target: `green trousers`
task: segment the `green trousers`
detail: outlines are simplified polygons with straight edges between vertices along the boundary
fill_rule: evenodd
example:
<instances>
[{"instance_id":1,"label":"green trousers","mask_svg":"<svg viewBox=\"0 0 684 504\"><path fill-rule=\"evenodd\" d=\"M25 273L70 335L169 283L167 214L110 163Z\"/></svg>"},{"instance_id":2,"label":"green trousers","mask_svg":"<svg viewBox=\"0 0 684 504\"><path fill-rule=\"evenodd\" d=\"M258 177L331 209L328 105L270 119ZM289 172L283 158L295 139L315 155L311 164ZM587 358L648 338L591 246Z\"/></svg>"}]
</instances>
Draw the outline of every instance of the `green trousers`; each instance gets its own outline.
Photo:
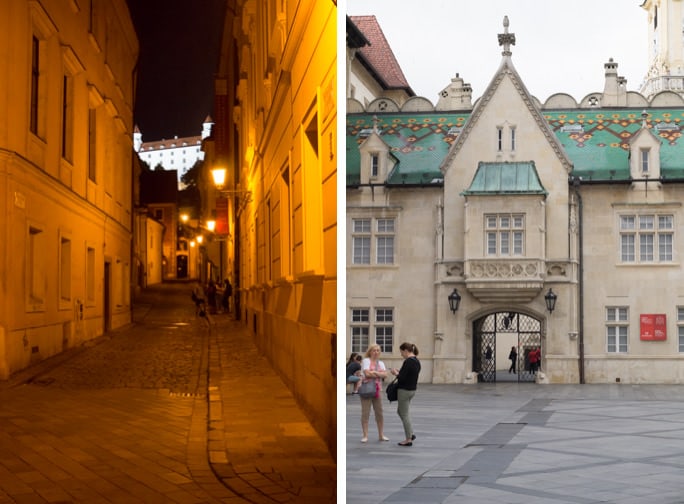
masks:
<instances>
[{"instance_id":1,"label":"green trousers","mask_svg":"<svg viewBox=\"0 0 684 504\"><path fill-rule=\"evenodd\" d=\"M410 402L415 395L416 391L411 389L411 391L399 388L398 391L398 401L397 412L402 422L406 440L411 439L413 432L410 415Z\"/></svg>"}]
</instances>

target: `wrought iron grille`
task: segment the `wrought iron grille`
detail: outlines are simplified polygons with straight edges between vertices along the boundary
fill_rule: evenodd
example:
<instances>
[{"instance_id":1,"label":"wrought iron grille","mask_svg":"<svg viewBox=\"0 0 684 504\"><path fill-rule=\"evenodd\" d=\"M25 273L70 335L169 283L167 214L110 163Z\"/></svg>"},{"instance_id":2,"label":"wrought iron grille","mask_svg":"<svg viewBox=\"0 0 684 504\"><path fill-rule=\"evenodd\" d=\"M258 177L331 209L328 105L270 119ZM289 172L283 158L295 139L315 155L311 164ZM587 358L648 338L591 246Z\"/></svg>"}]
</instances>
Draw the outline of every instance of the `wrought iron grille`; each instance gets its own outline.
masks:
<instances>
[{"instance_id":1,"label":"wrought iron grille","mask_svg":"<svg viewBox=\"0 0 684 504\"><path fill-rule=\"evenodd\" d=\"M534 382L535 376L529 362L529 352L534 349L541 349L541 321L525 314L514 312L495 312L475 321L473 335L473 371L478 372L478 381L489 383L503 381ZM509 372L511 363L508 358L509 353L502 350L497 363L497 342L502 344L505 340L510 345L516 347L517 353L515 373Z\"/></svg>"}]
</instances>

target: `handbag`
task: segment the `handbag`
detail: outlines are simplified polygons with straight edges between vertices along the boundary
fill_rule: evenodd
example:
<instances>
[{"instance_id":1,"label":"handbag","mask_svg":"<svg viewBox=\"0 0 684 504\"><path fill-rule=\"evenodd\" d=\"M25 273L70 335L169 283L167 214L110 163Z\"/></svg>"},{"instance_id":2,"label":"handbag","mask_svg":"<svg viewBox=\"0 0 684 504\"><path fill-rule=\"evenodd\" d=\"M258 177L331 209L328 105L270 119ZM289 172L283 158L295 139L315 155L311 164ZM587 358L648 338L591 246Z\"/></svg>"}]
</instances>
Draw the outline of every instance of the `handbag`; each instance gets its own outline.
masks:
<instances>
[{"instance_id":1,"label":"handbag","mask_svg":"<svg viewBox=\"0 0 684 504\"><path fill-rule=\"evenodd\" d=\"M396 377L392 382L387 385L386 390L386 394L389 401L390 402L397 401L398 399L398 382Z\"/></svg>"},{"instance_id":2,"label":"handbag","mask_svg":"<svg viewBox=\"0 0 684 504\"><path fill-rule=\"evenodd\" d=\"M376 387L375 379L369 379L368 381L364 381L361 385L359 390L359 394L361 398L374 398L377 392Z\"/></svg>"}]
</instances>

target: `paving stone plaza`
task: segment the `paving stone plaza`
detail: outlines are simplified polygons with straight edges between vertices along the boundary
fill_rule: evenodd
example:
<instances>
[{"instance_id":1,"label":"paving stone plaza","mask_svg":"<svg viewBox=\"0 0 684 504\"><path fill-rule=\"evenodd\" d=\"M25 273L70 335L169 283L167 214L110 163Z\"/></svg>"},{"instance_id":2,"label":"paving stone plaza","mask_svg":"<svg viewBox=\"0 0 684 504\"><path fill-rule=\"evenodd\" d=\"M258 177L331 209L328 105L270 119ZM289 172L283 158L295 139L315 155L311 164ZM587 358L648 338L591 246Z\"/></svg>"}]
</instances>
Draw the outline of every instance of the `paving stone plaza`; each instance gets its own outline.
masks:
<instances>
[{"instance_id":1,"label":"paving stone plaza","mask_svg":"<svg viewBox=\"0 0 684 504\"><path fill-rule=\"evenodd\" d=\"M387 504L479 504L486 503L509 504L593 504L600 503L631 504L684 503L684 387L659 385L546 385L501 383L472 385L420 385L411 408L416 439L412 447L396 446L404 437L396 406L384 400L385 434L391 441L379 443L372 414L367 445L361 443L359 396L347 396L346 433L346 494L348 504Z\"/></svg>"}]
</instances>

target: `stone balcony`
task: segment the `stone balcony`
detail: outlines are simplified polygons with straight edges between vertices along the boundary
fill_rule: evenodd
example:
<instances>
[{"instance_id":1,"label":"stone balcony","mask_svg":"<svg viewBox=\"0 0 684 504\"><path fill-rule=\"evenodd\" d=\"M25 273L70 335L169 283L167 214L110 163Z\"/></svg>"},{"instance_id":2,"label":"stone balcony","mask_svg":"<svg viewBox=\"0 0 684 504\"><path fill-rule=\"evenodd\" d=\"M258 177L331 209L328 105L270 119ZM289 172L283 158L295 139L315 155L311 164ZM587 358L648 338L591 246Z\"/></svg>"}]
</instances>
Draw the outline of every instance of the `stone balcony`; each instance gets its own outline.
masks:
<instances>
[{"instance_id":1,"label":"stone balcony","mask_svg":"<svg viewBox=\"0 0 684 504\"><path fill-rule=\"evenodd\" d=\"M546 261L539 259L526 258L516 259L483 259L479 258L465 261L461 263L446 264L446 276L461 276L469 293L481 302L512 303L528 303L542 292L546 276Z\"/></svg>"}]
</instances>

